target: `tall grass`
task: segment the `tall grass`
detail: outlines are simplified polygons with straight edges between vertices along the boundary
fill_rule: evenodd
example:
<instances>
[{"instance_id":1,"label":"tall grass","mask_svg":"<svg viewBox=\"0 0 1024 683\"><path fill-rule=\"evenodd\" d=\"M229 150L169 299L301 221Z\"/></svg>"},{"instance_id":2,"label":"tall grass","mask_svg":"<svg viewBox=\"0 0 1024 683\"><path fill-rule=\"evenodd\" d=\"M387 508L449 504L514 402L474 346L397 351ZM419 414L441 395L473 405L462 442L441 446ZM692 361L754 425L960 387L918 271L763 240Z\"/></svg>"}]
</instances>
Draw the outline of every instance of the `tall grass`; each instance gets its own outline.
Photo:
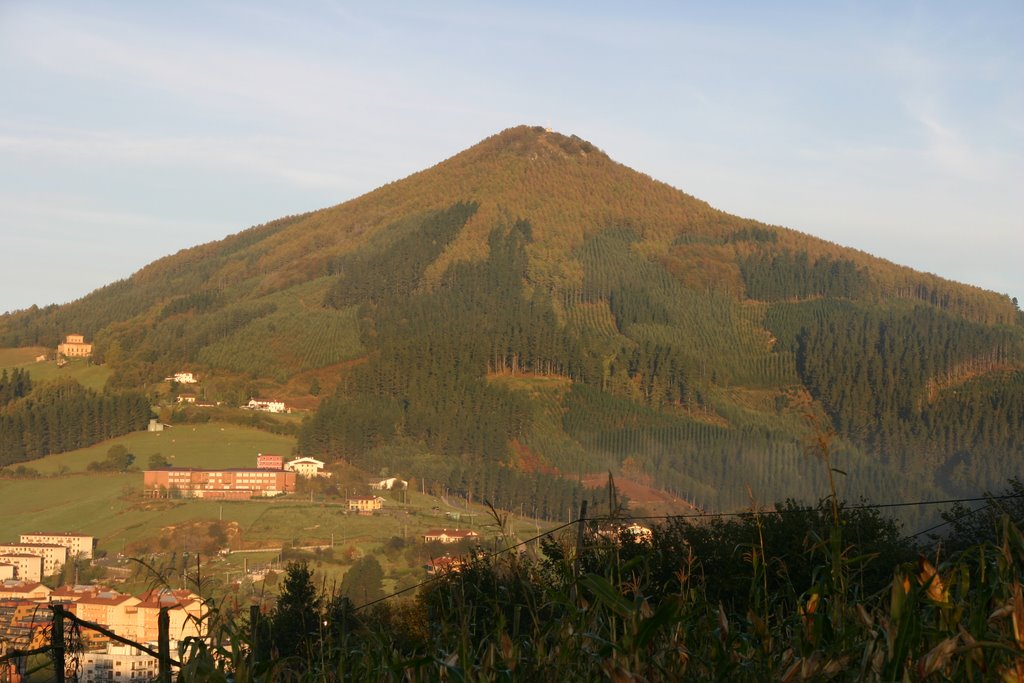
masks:
<instances>
[{"instance_id":1,"label":"tall grass","mask_svg":"<svg viewBox=\"0 0 1024 683\"><path fill-rule=\"evenodd\" d=\"M681 522L657 528L649 543L597 534L589 527L578 556L574 527L538 546L517 546L507 537L508 551L476 558L460 569L421 586L415 595L395 597L357 610L334 594L321 594L316 627L305 637L303 649L285 656L274 649L277 609L263 616L265 631L254 630L241 612L215 605L208 614L210 637L187 644L189 661L178 678L183 681L395 681L705 681L940 681L1024 681L1024 596L1020 577L1024 564L1024 533L1006 520L998 543L978 545L950 559L924 558L879 568L880 555L864 552L847 525L857 520L828 498L814 511L829 524L827 531L806 534L802 556L784 555L769 538L779 512L764 512L746 518L747 541L727 550L735 568L729 591L718 589L710 557L702 557L695 526ZM891 580L872 585L866 570L891 572ZM794 570L801 561L809 566L807 574ZM253 632L267 640L254 645Z\"/></svg>"}]
</instances>

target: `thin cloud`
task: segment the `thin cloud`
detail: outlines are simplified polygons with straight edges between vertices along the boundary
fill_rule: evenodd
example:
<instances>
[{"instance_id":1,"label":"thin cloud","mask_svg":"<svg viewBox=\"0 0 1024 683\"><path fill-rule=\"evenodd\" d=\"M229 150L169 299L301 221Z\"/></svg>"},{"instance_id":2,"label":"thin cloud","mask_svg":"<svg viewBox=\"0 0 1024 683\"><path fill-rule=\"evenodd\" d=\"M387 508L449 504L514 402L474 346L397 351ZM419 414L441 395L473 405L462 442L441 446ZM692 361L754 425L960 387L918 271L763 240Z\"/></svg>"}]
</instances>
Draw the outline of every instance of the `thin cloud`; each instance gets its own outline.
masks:
<instances>
[{"instance_id":1,"label":"thin cloud","mask_svg":"<svg viewBox=\"0 0 1024 683\"><path fill-rule=\"evenodd\" d=\"M160 230L189 228L200 231L224 230L224 226L217 223L201 221L186 221L136 212L100 208L82 203L79 199L64 197L49 197L35 200L0 196L0 211L8 223L26 223L33 224L43 220L50 226L64 226L56 228L56 236L72 237L82 237L80 228L84 226L101 227L105 229L122 227ZM53 227L41 240L55 236ZM33 233L39 229L34 227Z\"/></svg>"},{"instance_id":2,"label":"thin cloud","mask_svg":"<svg viewBox=\"0 0 1024 683\"><path fill-rule=\"evenodd\" d=\"M468 114L476 109L456 104L448 99L433 95L393 69L375 67L373 59L345 60L344 55L300 54L268 44L255 48L247 43L232 43L224 36L213 38L178 36L170 43L167 34L144 25L88 18L63 12L40 12L23 19L23 30L11 34L8 49L54 72L88 80L113 81L138 91L159 90L198 107L217 107L245 108L238 115L260 120L270 115L290 120L334 118L343 121L364 110L426 110L434 112ZM338 41L360 44L362 36L338 36ZM409 97L410 89L416 92L416 97ZM372 121L372 115L361 120Z\"/></svg>"},{"instance_id":3,"label":"thin cloud","mask_svg":"<svg viewBox=\"0 0 1024 683\"><path fill-rule=\"evenodd\" d=\"M87 161L91 164L104 161L126 162L151 167L182 166L212 168L253 173L308 189L336 189L350 184L353 180L350 175L308 165L299 165L294 162L295 157L320 160L321 148L301 139L258 136L238 138L187 136L147 136L81 131L64 131L53 133L27 133L19 135L0 135L0 151L47 157L69 161Z\"/></svg>"}]
</instances>

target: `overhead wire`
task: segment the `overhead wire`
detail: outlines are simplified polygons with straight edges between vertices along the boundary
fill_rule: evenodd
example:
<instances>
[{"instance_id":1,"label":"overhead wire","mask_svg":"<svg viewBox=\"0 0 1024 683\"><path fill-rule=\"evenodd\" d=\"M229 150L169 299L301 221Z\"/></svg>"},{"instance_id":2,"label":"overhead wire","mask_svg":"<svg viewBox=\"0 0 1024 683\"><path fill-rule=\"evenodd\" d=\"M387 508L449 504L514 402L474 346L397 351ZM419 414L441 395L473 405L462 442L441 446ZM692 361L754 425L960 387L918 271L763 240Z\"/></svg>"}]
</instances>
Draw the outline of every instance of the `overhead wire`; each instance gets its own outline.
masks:
<instances>
[{"instance_id":1,"label":"overhead wire","mask_svg":"<svg viewBox=\"0 0 1024 683\"><path fill-rule=\"evenodd\" d=\"M477 559L484 560L488 560L515 549L521 547L528 545L550 535L557 533L578 523L585 520L573 520L557 527L502 549L480 555ZM419 583L394 592L388 595L368 602L355 608L356 611L387 600L407 592L418 589L444 578L444 575L437 575Z\"/></svg>"},{"instance_id":2,"label":"overhead wire","mask_svg":"<svg viewBox=\"0 0 1024 683\"><path fill-rule=\"evenodd\" d=\"M530 544L580 523L630 521L666 521L678 519L697 519L741 517L757 514L776 514L780 515L805 513L807 508L793 509L777 509L751 510L729 512L700 512L664 515L602 515L574 520L499 550L478 555L477 559L488 560ZM917 507L985 502L986 504L926 529L907 536L905 538L915 538L994 506L998 501L1024 498L1024 493L943 499L937 500L903 501L884 503L843 504L842 510L855 510L888 509L906 507ZM445 577L442 574L355 607L355 612L438 581Z\"/></svg>"}]
</instances>

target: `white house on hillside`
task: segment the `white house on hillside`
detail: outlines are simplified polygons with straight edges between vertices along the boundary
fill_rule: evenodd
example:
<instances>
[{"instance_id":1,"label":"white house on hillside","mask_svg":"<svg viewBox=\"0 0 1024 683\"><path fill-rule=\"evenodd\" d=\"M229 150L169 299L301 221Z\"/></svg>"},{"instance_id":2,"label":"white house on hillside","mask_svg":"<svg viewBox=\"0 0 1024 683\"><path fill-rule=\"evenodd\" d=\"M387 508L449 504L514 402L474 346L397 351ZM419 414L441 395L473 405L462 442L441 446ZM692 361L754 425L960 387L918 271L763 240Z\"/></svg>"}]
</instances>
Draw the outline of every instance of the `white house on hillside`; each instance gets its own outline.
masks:
<instances>
[{"instance_id":1,"label":"white house on hillside","mask_svg":"<svg viewBox=\"0 0 1024 683\"><path fill-rule=\"evenodd\" d=\"M372 481L369 485L372 490L405 490L408 486L408 481L395 477L388 477L390 478Z\"/></svg>"},{"instance_id":2,"label":"white house on hillside","mask_svg":"<svg viewBox=\"0 0 1024 683\"><path fill-rule=\"evenodd\" d=\"M283 401L269 400L264 400L251 398L249 402L243 407L248 409L274 413L282 413L287 411Z\"/></svg>"},{"instance_id":3,"label":"white house on hillside","mask_svg":"<svg viewBox=\"0 0 1024 683\"><path fill-rule=\"evenodd\" d=\"M84 342L84 336L80 334L70 334L66 336L65 341L57 346L57 355L58 359L63 357L70 358L83 358L91 355L93 344Z\"/></svg>"},{"instance_id":4,"label":"white house on hillside","mask_svg":"<svg viewBox=\"0 0 1024 683\"><path fill-rule=\"evenodd\" d=\"M469 539L479 538L479 534L472 530L462 530L458 529L450 530L446 529L435 529L429 530L422 535L425 543L436 541L445 544L455 543Z\"/></svg>"},{"instance_id":5,"label":"white house on hillside","mask_svg":"<svg viewBox=\"0 0 1024 683\"><path fill-rule=\"evenodd\" d=\"M309 457L302 457L285 463L284 469L288 471L293 471L299 476L307 478L326 477L330 477L331 473L323 471L325 463L316 459Z\"/></svg>"}]
</instances>

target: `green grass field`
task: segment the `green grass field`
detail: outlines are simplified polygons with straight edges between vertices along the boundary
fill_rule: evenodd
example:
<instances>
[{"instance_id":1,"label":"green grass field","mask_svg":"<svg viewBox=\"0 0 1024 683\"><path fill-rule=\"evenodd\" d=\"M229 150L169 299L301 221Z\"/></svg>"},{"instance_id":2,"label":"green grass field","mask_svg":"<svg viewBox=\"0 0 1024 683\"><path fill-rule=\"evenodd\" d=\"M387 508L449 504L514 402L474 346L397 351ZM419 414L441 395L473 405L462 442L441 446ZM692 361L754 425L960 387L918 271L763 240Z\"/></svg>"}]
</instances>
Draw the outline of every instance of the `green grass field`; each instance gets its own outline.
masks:
<instances>
[{"instance_id":1,"label":"green grass field","mask_svg":"<svg viewBox=\"0 0 1024 683\"><path fill-rule=\"evenodd\" d=\"M166 427L162 432L136 432L78 450L46 457L24 464L45 474L54 474L60 472L84 472L90 462L104 460L109 449L116 444L124 445L135 457L135 466L143 469L147 467L150 456L161 453L173 466L184 467L215 468L255 467L257 454L261 452L291 456L295 443L294 438L270 433L252 428L229 424L208 423L199 425L186 424Z\"/></svg>"},{"instance_id":2,"label":"green grass field","mask_svg":"<svg viewBox=\"0 0 1024 683\"><path fill-rule=\"evenodd\" d=\"M161 453L176 466L213 468L255 466L257 452L290 455L294 444L292 438L234 425L207 424L171 427L162 432L136 432L89 447L23 463L47 476L37 479L0 479L0 519L4 520L4 537L11 541L24 531L71 531L90 534L98 537L100 549L116 554L127 544L159 535L161 527L201 519L217 519L220 513L219 503L199 501L181 501L169 506L154 506L137 498L142 486L142 472L152 454ZM116 444L124 445L133 455L139 471L115 474L87 472L89 462L104 460L109 449ZM233 518L245 528L263 511L264 502L229 504Z\"/></svg>"},{"instance_id":3,"label":"green grass field","mask_svg":"<svg viewBox=\"0 0 1024 683\"><path fill-rule=\"evenodd\" d=\"M37 531L68 531L92 535L98 538L99 549L112 554L118 553L128 544L159 535L161 528L194 520L217 519L219 508L214 502L184 501L168 506L154 506L136 499L142 483L141 471L119 474L81 474L25 480L0 480L0 514L5 519L5 540L16 540L19 533ZM238 508L234 513L243 525L258 516L259 510Z\"/></svg>"},{"instance_id":4,"label":"green grass field","mask_svg":"<svg viewBox=\"0 0 1024 683\"><path fill-rule=\"evenodd\" d=\"M74 379L84 386L98 391L102 390L111 372L106 366L94 365L85 360L74 360L60 368L53 360L24 366L28 370L34 385L58 379L69 377Z\"/></svg>"},{"instance_id":5,"label":"green grass field","mask_svg":"<svg viewBox=\"0 0 1024 683\"><path fill-rule=\"evenodd\" d=\"M329 552L312 555L311 564L328 587L338 583L349 565L329 560L375 554L390 577L383 584L387 591L424 576L418 562L409 562L405 552L387 558L381 547L394 537L403 538L407 547L421 545L423 532L432 528L475 528L485 540L494 535L484 510L476 508L473 523L452 521L444 513L466 511L447 505L439 498L410 490L404 504L387 496L382 514L363 516L346 514L344 500L312 500L304 494L264 500L219 502L198 500L154 501L141 498L142 472L150 456L159 452L178 467L254 467L257 452L291 455L295 440L246 427L217 424L171 426L162 432L137 432L87 448L24 463L45 475L35 479L0 479L0 519L4 519L0 541L15 541L20 533L35 531L70 531L97 536L99 549L112 557L144 545L161 548L166 554L162 559L145 554L146 561L160 565L172 553L195 552L201 540L179 542L180 547L160 546L159 539L174 527L204 529L213 521L236 523L240 533L230 545L233 551L267 547L268 552L234 552L226 557L207 559L204 570L223 579L278 558L282 546L334 546ZM88 472L88 463L105 459L108 450L115 444L124 445L136 458L137 471L122 473ZM532 537L538 528L524 521L518 530L520 538Z\"/></svg>"},{"instance_id":6,"label":"green grass field","mask_svg":"<svg viewBox=\"0 0 1024 683\"><path fill-rule=\"evenodd\" d=\"M38 362L34 359L41 354L49 353L53 350L42 347L25 347L23 348L0 348L0 373L4 369L22 368L27 370L34 384L39 384L67 377L73 378L83 385L98 391L102 390L111 372L106 366L94 365L83 359L70 361L61 368L52 360Z\"/></svg>"},{"instance_id":7,"label":"green grass field","mask_svg":"<svg viewBox=\"0 0 1024 683\"><path fill-rule=\"evenodd\" d=\"M49 352L49 348L41 347L0 348L0 370L7 368L13 368L35 363L35 358L41 354L45 354Z\"/></svg>"},{"instance_id":8,"label":"green grass field","mask_svg":"<svg viewBox=\"0 0 1024 683\"><path fill-rule=\"evenodd\" d=\"M179 536L172 542L159 542L175 528L203 530L215 520L235 524L240 532L231 545L232 550L272 549L264 553L232 553L226 557L206 559L211 571L229 574L278 558L283 546L327 547L331 550L313 554L311 560L321 579L329 584L340 580L348 565L343 561L371 554L378 558L388 575L384 587L390 591L403 582L422 579L422 566L409 558L420 553L423 532L432 528L475 528L483 540L494 537L486 511L476 507L473 523L446 518L445 512L464 512L435 497L410 491L404 505L388 498L381 515L362 516L346 514L344 499L314 501L301 494L270 500L220 502L196 500L156 501L141 499L142 473L153 455L160 454L176 467L254 467L257 452L293 455L295 439L228 423L176 424L160 432L136 432L85 448L24 463L44 476L37 479L0 479L0 540L16 540L19 533L31 531L71 531L96 536L99 549L111 556L143 547L165 551L163 559L145 555L158 565L174 553L197 551ZM0 349L0 367L29 367L34 383L69 375L89 386L101 388L108 374L105 368L78 360L59 370L54 362L34 363L41 349ZM123 473L98 473L87 470L89 463L104 460L113 445L122 445L135 456L134 471ZM562 393L568 387L562 379L498 377L493 380L524 391ZM520 538L533 537L540 529L532 522L522 521L517 532ZM385 553L383 546L396 537L404 540L408 551ZM355 473L341 488L364 487L363 474ZM301 414L286 418L301 421Z\"/></svg>"}]
</instances>

